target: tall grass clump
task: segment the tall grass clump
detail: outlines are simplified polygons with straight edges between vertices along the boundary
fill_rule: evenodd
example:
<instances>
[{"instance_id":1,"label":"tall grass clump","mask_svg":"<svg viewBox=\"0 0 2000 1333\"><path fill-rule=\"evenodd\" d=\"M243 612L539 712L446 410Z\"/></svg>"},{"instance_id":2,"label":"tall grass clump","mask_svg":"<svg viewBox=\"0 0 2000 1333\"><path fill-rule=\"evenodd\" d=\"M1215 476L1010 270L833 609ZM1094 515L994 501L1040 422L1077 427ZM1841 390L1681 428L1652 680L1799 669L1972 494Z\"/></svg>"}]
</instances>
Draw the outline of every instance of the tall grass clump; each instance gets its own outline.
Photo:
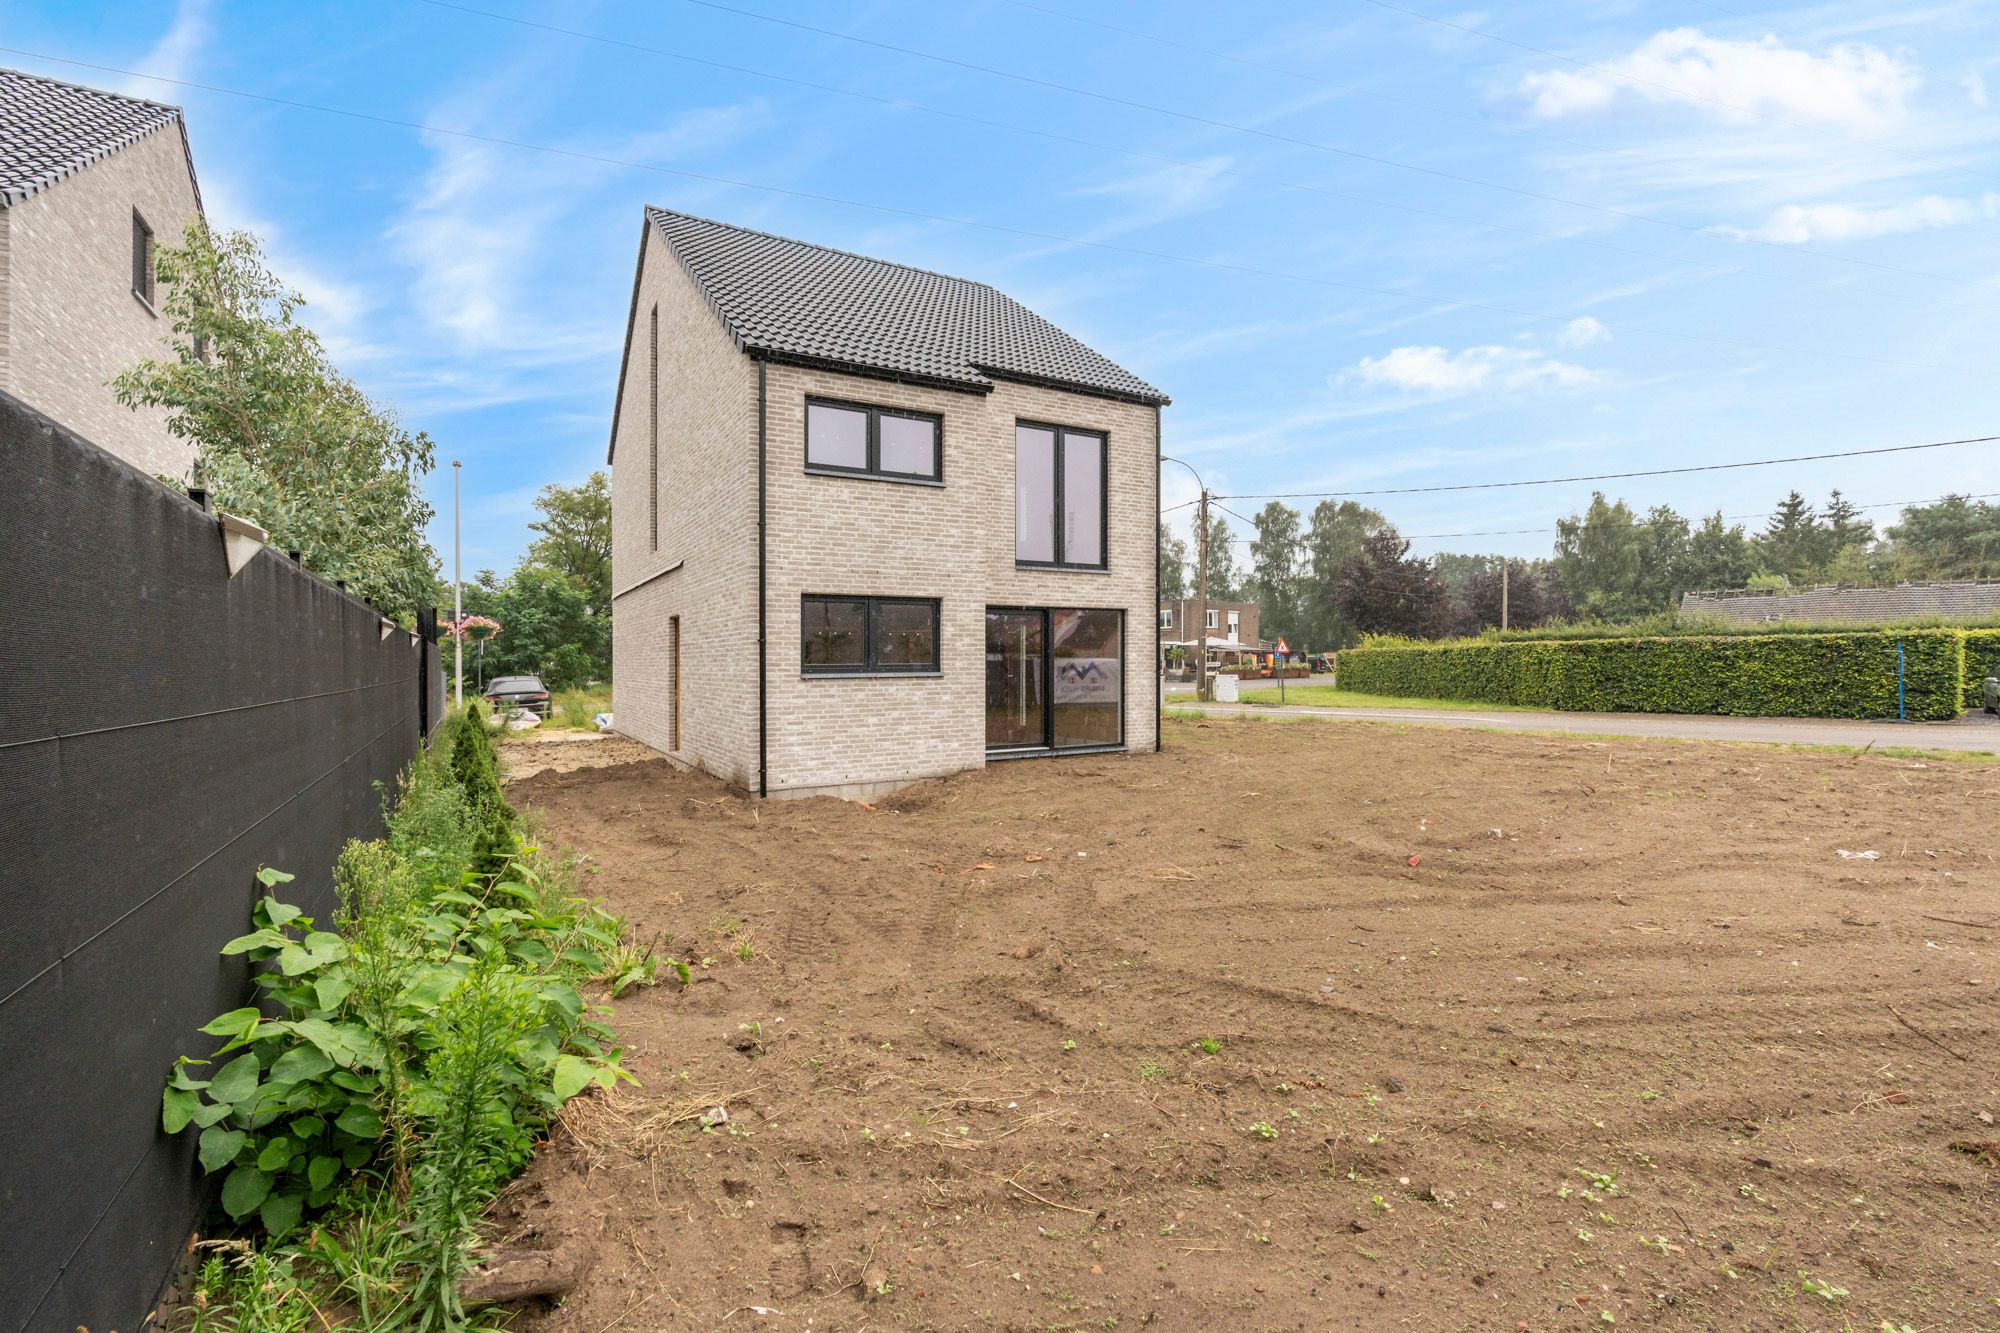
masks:
<instances>
[{"instance_id":1,"label":"tall grass clump","mask_svg":"<svg viewBox=\"0 0 2000 1333\"><path fill-rule=\"evenodd\" d=\"M328 930L280 897L292 876L266 869L249 931L222 950L250 961L262 1003L222 1014L202 1030L223 1040L209 1059L178 1061L162 1099L166 1132L198 1132L201 1167L221 1179L219 1209L237 1235L200 1270L197 1328L288 1328L261 1313L295 1290L294 1312L325 1295L361 1313L357 1328L391 1331L468 1328L457 1286L474 1261L481 1213L496 1189L528 1162L538 1138L567 1099L624 1076L602 1011L585 1003L583 987L624 967L618 920L576 894L574 866L523 841L519 819L503 798L491 739L475 708L452 716L436 743L400 777L382 840L349 842L332 873L338 904Z\"/></svg>"}]
</instances>

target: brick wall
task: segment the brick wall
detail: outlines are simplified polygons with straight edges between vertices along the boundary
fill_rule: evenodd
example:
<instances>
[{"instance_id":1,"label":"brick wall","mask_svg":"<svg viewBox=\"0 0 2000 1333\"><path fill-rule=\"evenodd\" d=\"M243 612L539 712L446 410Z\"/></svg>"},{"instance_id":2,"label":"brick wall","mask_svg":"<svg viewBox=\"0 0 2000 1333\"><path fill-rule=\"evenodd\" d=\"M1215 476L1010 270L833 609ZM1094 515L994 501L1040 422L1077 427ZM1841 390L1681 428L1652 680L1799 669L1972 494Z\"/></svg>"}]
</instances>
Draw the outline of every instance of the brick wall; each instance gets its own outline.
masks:
<instances>
[{"instance_id":1,"label":"brick wall","mask_svg":"<svg viewBox=\"0 0 2000 1333\"><path fill-rule=\"evenodd\" d=\"M756 366L740 352L654 227L647 226L612 458L613 556L613 706L616 730L733 782L754 788L757 778L756 649ZM649 513L651 392L649 365L650 315L659 312L659 497L657 550ZM679 615L681 628L680 745L674 748L670 617Z\"/></svg>"},{"instance_id":2,"label":"brick wall","mask_svg":"<svg viewBox=\"0 0 2000 1333\"><path fill-rule=\"evenodd\" d=\"M1151 748L1157 723L1155 679L1157 423L1152 408L1070 393L1004 383L985 396L772 365L767 386L769 470L770 787L773 794L903 782L984 765L985 610L988 605L1113 608L1125 611L1125 736L1128 749ZM1026 570L1015 567L1014 426L1022 418L1106 432L1110 443L1109 572ZM801 674L800 599L808 593L933 597L941 599L940 677L809 678ZM923 410L943 415L944 481L942 488L804 473L804 401L810 395Z\"/></svg>"},{"instance_id":3,"label":"brick wall","mask_svg":"<svg viewBox=\"0 0 2000 1333\"><path fill-rule=\"evenodd\" d=\"M168 125L5 210L5 265L0 297L0 386L149 474L185 477L194 449L168 432L164 410L126 408L117 402L106 382L142 358L161 355L168 324L132 292L132 212L136 208L154 230L155 245L180 244L185 224L199 208L179 126Z\"/></svg>"}]
</instances>

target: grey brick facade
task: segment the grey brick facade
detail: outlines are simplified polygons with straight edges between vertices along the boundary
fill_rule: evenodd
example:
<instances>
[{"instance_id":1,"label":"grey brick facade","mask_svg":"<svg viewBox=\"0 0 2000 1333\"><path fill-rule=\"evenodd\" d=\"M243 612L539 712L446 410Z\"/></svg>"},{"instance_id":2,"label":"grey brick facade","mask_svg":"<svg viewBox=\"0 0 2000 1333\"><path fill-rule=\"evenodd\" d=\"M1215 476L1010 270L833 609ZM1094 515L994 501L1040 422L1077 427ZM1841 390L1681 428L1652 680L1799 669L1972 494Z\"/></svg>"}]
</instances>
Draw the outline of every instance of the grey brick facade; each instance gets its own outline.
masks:
<instances>
[{"instance_id":1,"label":"grey brick facade","mask_svg":"<svg viewBox=\"0 0 2000 1333\"><path fill-rule=\"evenodd\" d=\"M864 795L985 764L986 612L988 606L1115 609L1124 615L1123 716L1125 749L1149 749L1156 743L1158 407L1148 404L995 378L989 391L950 388L758 358L739 348L700 287L654 225L645 229L612 449L614 549L614 710L619 730L684 762L770 796ZM1015 564L1015 423L1023 419L1103 432L1108 440L1108 569L1025 569ZM935 598L940 602L939 669L935 674L830 677L802 672L801 600L809 594ZM811 395L942 416L942 486L806 472L804 406ZM761 417L764 486L763 655L758 654L757 492ZM659 318L657 501L653 489L653 310ZM671 618L680 623L680 730L674 737ZM658 550L652 544L653 503L658 502Z\"/></svg>"},{"instance_id":2,"label":"grey brick facade","mask_svg":"<svg viewBox=\"0 0 2000 1333\"><path fill-rule=\"evenodd\" d=\"M169 433L164 410L126 408L117 402L107 381L143 358L163 354L166 320L133 291L133 217L136 210L152 230L156 244L177 244L188 221L200 213L199 197L177 111L144 135L106 151L0 206L0 386L149 474L185 477L193 457L193 447Z\"/></svg>"}]
</instances>

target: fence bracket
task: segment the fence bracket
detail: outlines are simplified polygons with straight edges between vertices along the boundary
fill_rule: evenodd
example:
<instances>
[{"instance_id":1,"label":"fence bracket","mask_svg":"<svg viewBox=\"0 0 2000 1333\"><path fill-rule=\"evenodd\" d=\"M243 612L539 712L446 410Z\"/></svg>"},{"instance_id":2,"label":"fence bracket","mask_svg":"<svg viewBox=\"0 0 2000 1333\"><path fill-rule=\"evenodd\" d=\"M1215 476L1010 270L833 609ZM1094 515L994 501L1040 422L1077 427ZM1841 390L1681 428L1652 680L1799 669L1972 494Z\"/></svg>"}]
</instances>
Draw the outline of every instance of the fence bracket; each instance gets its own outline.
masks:
<instances>
[{"instance_id":1,"label":"fence bracket","mask_svg":"<svg viewBox=\"0 0 2000 1333\"><path fill-rule=\"evenodd\" d=\"M266 530L244 518L226 513L217 515L223 538L229 574L232 578L263 548L268 536Z\"/></svg>"}]
</instances>

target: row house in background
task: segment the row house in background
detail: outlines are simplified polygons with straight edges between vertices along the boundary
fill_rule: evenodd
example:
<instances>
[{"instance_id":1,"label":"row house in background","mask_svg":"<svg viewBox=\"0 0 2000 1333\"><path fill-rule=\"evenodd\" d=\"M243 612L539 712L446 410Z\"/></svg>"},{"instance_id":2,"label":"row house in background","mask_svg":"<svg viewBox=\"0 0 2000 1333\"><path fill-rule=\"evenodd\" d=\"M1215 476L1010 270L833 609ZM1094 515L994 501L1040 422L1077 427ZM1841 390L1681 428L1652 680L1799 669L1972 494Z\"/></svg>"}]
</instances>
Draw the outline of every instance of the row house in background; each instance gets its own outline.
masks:
<instances>
[{"instance_id":1,"label":"row house in background","mask_svg":"<svg viewBox=\"0 0 2000 1333\"><path fill-rule=\"evenodd\" d=\"M614 710L618 731L760 794L862 796L996 760L1157 746L1159 412L1167 396L988 285L664 210L646 210L613 426Z\"/></svg>"},{"instance_id":2,"label":"row house in background","mask_svg":"<svg viewBox=\"0 0 2000 1333\"><path fill-rule=\"evenodd\" d=\"M0 387L148 474L186 479L194 447L169 433L164 409L124 407L107 383L141 359L164 355L167 333L154 261L157 245L179 242L187 223L203 211L180 108L10 70L0 70Z\"/></svg>"}]
</instances>

